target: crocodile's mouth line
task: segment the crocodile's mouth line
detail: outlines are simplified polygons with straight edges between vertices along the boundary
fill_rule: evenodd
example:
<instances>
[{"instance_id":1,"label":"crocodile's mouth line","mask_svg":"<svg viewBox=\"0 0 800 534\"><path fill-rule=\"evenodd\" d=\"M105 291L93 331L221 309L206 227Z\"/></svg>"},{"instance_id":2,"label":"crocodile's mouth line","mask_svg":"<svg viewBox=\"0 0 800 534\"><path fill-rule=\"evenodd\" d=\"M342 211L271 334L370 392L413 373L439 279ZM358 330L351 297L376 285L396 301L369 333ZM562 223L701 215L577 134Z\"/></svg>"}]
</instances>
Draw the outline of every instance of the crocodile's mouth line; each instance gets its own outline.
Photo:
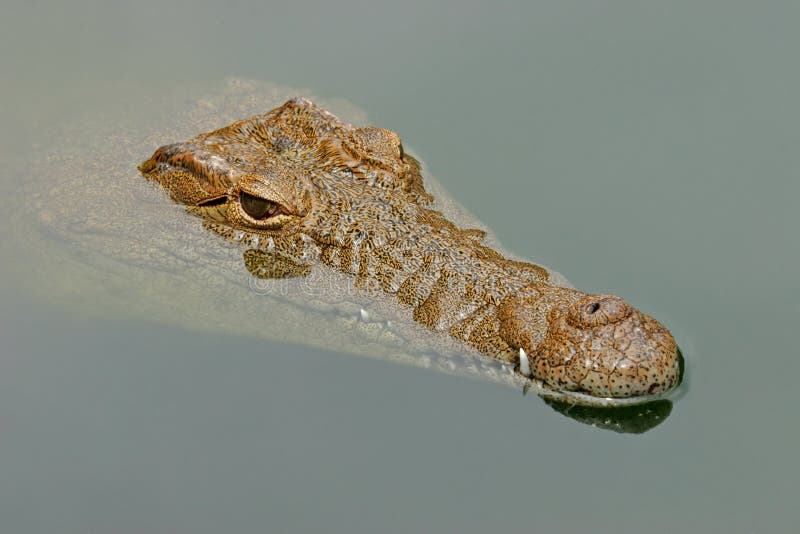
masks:
<instances>
[{"instance_id":1,"label":"crocodile's mouth line","mask_svg":"<svg viewBox=\"0 0 800 534\"><path fill-rule=\"evenodd\" d=\"M551 388L542 381L537 379L531 379L535 386L530 389L535 389L536 394L543 398L576 405L607 408L633 406L644 404L657 400L665 398L668 393L656 395L644 395L628 397L598 397L579 391L574 391L556 390Z\"/></svg>"}]
</instances>

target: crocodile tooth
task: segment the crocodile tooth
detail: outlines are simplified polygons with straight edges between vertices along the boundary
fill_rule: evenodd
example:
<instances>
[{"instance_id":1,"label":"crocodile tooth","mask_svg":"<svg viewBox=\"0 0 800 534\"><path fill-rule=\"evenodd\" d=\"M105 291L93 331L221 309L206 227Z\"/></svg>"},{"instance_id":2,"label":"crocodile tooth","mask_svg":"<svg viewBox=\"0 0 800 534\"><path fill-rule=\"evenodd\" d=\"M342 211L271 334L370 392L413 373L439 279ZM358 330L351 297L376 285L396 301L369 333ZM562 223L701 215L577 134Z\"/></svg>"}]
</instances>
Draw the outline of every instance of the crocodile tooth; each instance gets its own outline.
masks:
<instances>
[{"instance_id":1,"label":"crocodile tooth","mask_svg":"<svg viewBox=\"0 0 800 534\"><path fill-rule=\"evenodd\" d=\"M527 355L523 348L519 348L520 372L527 377L531 377L531 371Z\"/></svg>"},{"instance_id":2,"label":"crocodile tooth","mask_svg":"<svg viewBox=\"0 0 800 534\"><path fill-rule=\"evenodd\" d=\"M368 322L369 320L369 315L367 311L362 308L360 310L360 319L365 322Z\"/></svg>"}]
</instances>

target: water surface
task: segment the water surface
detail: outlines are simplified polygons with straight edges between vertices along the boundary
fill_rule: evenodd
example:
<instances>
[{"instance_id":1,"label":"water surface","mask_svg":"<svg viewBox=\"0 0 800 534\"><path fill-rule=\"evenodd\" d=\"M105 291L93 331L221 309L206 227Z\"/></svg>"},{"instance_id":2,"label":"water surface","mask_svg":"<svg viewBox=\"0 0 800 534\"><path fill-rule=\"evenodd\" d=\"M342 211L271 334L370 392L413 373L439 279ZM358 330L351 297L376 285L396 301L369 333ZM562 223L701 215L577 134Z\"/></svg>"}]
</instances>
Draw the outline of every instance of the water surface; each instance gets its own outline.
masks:
<instances>
[{"instance_id":1,"label":"water surface","mask_svg":"<svg viewBox=\"0 0 800 534\"><path fill-rule=\"evenodd\" d=\"M586 532L792 532L797 524L799 434L794 392L800 357L794 337L800 305L798 227L799 72L796 65L798 7L792 2L606 2L602 4L554 1L515 5L404 3L390 6L312 5L138 3L134 5L30 3L8 6L0 28L0 141L2 222L8 233L0 245L0 532ZM81 276L79 250L61 270L57 234L27 242L8 214L29 210L18 186L35 176L28 162L50 144L61 127L124 105L146 125L148 110L108 88L118 84L142 84L154 96L171 95L179 84L213 84L231 75L272 81L355 103L377 125L397 130L451 194L492 228L508 249L557 268L579 289L620 294L670 327L686 355L688 387L663 423L643 435L625 435L581 425L515 390L382 361L214 330L188 329L158 315L137 314L104 288L119 277L112 263ZM71 272L73 291L36 291L52 282L35 277L49 261L57 272ZM128 136L139 128L132 122L118 126Z\"/></svg>"}]
</instances>

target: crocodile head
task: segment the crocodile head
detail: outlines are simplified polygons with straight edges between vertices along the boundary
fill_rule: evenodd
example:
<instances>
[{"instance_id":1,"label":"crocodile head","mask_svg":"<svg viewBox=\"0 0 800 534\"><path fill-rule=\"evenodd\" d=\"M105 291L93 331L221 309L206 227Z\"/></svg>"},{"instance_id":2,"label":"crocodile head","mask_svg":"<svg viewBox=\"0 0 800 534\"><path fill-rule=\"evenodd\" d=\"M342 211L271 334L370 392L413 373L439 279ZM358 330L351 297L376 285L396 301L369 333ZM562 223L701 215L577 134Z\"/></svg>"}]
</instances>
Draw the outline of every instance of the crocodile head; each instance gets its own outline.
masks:
<instances>
[{"instance_id":1,"label":"crocodile head","mask_svg":"<svg viewBox=\"0 0 800 534\"><path fill-rule=\"evenodd\" d=\"M308 270L286 267L285 259L303 263L317 261L375 283L380 290L397 295L398 304L413 309L413 319L433 330L448 333L493 357L509 362L518 360L521 373L539 380L548 390L596 398L638 398L660 394L672 388L679 379L678 352L673 338L663 326L616 297L591 295L550 284L548 271L536 265L507 259L481 242L482 231L460 229L433 208L432 199L424 189L418 161L404 152L398 135L391 131L373 127L355 128L303 99L294 99L266 114L243 120L188 141L163 146L139 167L145 176L157 182L216 232L258 248L244 258L250 272L259 276L295 276ZM263 256L265 251L280 254L280 259Z\"/></svg>"}]
</instances>

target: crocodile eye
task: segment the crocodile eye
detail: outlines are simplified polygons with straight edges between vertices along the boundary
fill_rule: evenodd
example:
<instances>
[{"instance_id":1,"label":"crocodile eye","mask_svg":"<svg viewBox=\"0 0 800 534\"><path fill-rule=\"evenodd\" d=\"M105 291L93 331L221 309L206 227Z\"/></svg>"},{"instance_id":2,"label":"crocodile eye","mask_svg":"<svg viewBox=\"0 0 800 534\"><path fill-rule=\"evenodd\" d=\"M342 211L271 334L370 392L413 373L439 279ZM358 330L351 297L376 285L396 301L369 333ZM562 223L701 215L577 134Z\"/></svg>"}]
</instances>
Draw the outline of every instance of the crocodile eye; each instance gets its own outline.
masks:
<instances>
[{"instance_id":1,"label":"crocodile eye","mask_svg":"<svg viewBox=\"0 0 800 534\"><path fill-rule=\"evenodd\" d=\"M257 220L266 218L274 214L277 210L277 205L271 201L242 192L240 194L240 203L244 212L252 218Z\"/></svg>"}]
</instances>

